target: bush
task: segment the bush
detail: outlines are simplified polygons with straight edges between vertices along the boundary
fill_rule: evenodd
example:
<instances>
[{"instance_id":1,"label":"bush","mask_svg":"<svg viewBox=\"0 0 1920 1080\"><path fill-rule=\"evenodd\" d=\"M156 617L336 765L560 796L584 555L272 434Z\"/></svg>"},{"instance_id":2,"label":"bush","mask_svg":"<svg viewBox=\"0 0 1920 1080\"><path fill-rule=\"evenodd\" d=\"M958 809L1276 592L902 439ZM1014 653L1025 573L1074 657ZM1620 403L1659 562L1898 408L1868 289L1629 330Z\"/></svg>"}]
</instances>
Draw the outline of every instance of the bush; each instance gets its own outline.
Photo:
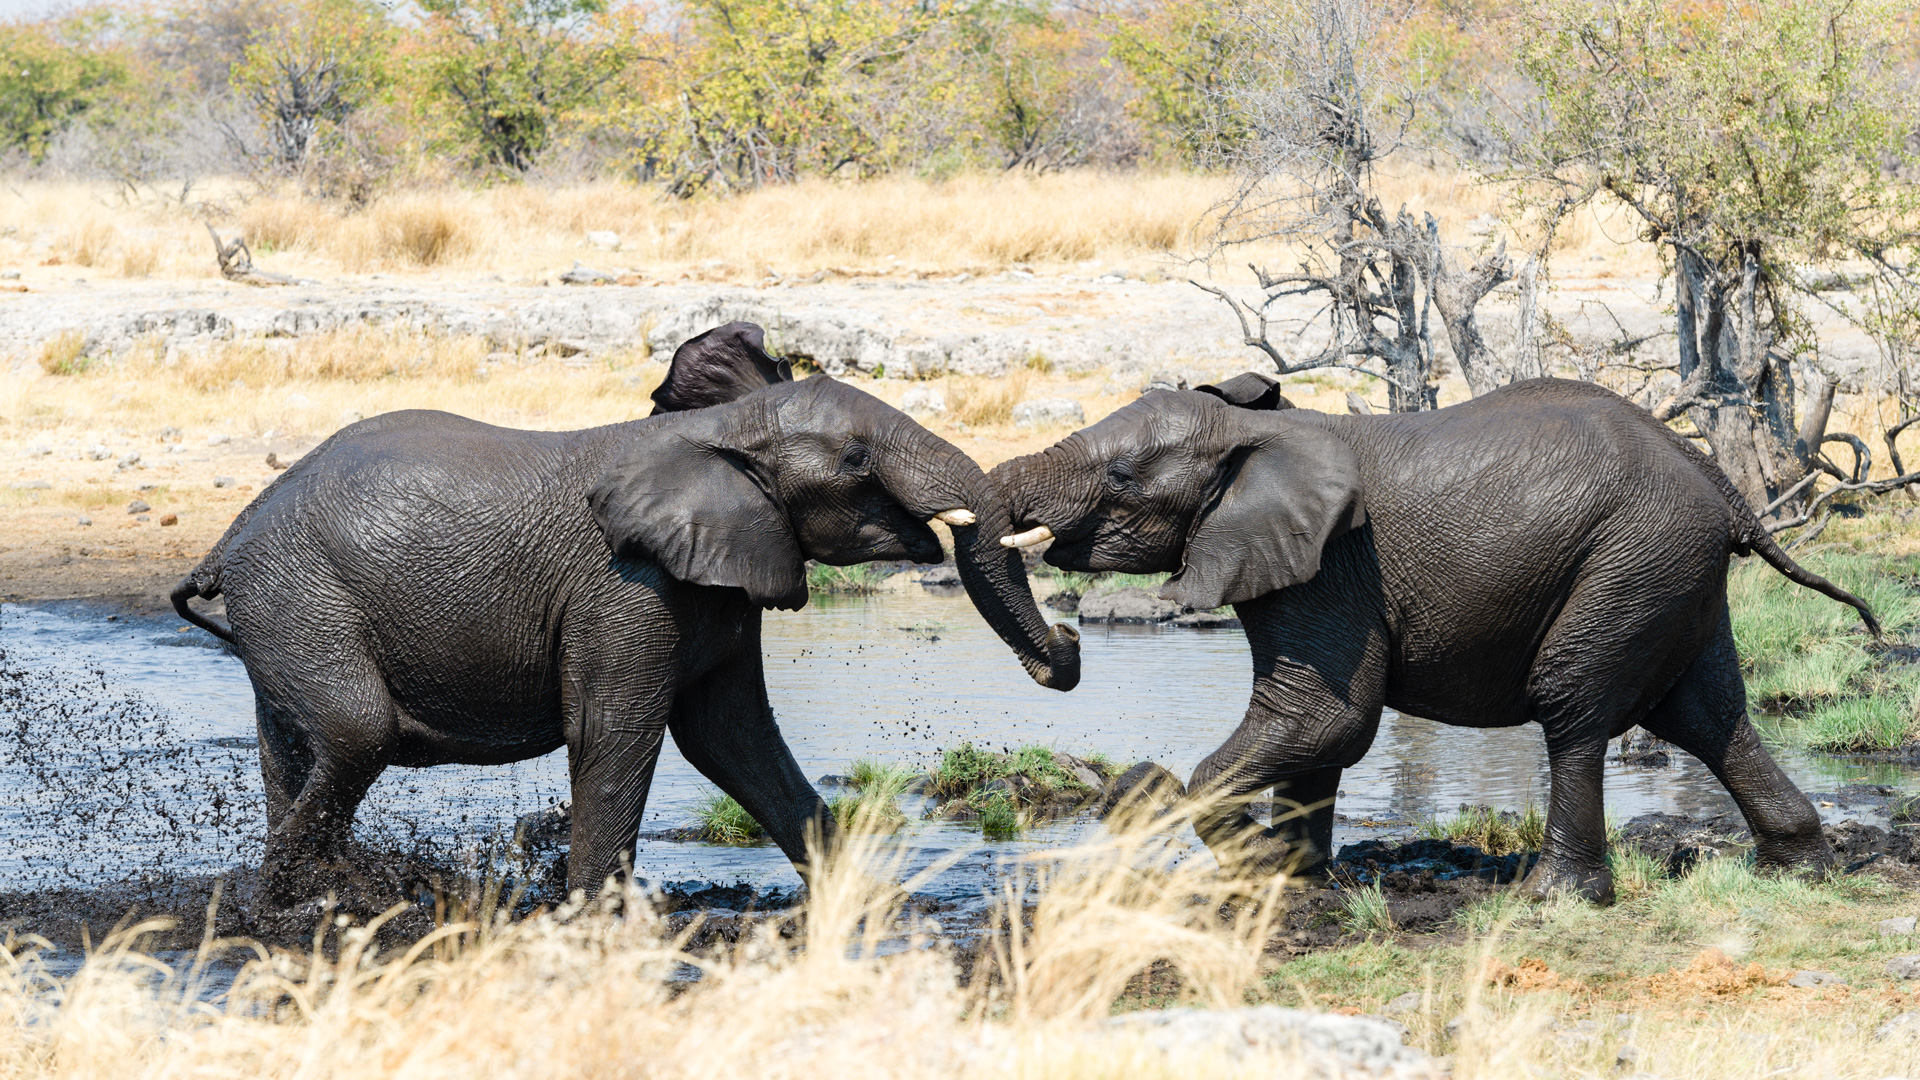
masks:
<instances>
[{"instance_id":1,"label":"bush","mask_svg":"<svg viewBox=\"0 0 1920 1080\"><path fill-rule=\"evenodd\" d=\"M1544 841L1545 817L1537 806L1529 805L1523 812L1498 811L1486 806L1470 807L1449 818L1428 820L1419 827L1421 837L1471 844L1490 855L1502 855L1540 850Z\"/></svg>"},{"instance_id":2,"label":"bush","mask_svg":"<svg viewBox=\"0 0 1920 1080\"><path fill-rule=\"evenodd\" d=\"M1006 793L997 791L973 802L974 809L978 812L978 820L984 837L991 840L1007 840L1016 838L1023 830L1025 823L1010 797Z\"/></svg>"}]
</instances>

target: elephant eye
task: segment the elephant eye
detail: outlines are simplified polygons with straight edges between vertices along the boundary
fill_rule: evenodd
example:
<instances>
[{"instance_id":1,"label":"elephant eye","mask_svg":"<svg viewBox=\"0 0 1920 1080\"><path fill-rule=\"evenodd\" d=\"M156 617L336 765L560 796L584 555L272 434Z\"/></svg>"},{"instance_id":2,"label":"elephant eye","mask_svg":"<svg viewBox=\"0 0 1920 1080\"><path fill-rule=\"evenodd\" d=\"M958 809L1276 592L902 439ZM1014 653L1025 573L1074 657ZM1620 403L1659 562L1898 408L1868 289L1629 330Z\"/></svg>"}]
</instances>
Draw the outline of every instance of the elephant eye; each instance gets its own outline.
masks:
<instances>
[{"instance_id":1,"label":"elephant eye","mask_svg":"<svg viewBox=\"0 0 1920 1080\"><path fill-rule=\"evenodd\" d=\"M853 443L842 452L840 470L843 474L859 476L867 475L871 465L870 451L863 444Z\"/></svg>"},{"instance_id":2,"label":"elephant eye","mask_svg":"<svg viewBox=\"0 0 1920 1080\"><path fill-rule=\"evenodd\" d=\"M1116 490L1124 489L1134 484L1137 478L1131 462L1121 461L1110 463L1107 470L1107 480L1109 485Z\"/></svg>"}]
</instances>

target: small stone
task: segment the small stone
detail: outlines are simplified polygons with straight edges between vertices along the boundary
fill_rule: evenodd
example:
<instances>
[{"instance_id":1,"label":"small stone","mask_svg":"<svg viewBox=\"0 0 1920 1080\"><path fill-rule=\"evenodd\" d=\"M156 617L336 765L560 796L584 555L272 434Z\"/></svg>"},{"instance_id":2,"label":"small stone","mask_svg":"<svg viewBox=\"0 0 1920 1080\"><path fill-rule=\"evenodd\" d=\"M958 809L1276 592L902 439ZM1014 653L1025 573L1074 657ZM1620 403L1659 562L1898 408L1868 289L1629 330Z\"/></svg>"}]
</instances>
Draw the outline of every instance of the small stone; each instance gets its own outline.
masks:
<instances>
[{"instance_id":1,"label":"small stone","mask_svg":"<svg viewBox=\"0 0 1920 1080\"><path fill-rule=\"evenodd\" d=\"M171 425L165 425L159 432L159 439L163 442L170 442L179 439L182 434L181 430Z\"/></svg>"},{"instance_id":2,"label":"small stone","mask_svg":"<svg viewBox=\"0 0 1920 1080\"><path fill-rule=\"evenodd\" d=\"M129 451L116 462L116 469L124 471L138 466L142 458L138 451Z\"/></svg>"},{"instance_id":3,"label":"small stone","mask_svg":"<svg viewBox=\"0 0 1920 1080\"><path fill-rule=\"evenodd\" d=\"M156 489L158 485L151 482L144 482L136 486L136 491L141 492L148 492Z\"/></svg>"},{"instance_id":4,"label":"small stone","mask_svg":"<svg viewBox=\"0 0 1920 1080\"><path fill-rule=\"evenodd\" d=\"M150 505L144 501L136 499L128 503L127 510L128 514L140 514L145 513L151 510Z\"/></svg>"},{"instance_id":5,"label":"small stone","mask_svg":"<svg viewBox=\"0 0 1920 1080\"><path fill-rule=\"evenodd\" d=\"M621 235L613 231L590 231L585 234L589 245L598 250L615 251L620 249L622 241Z\"/></svg>"},{"instance_id":6,"label":"small stone","mask_svg":"<svg viewBox=\"0 0 1920 1080\"><path fill-rule=\"evenodd\" d=\"M1812 988L1836 985L1843 986L1848 985L1846 980L1830 972L1818 970L1801 970L1790 978L1787 985L1797 988Z\"/></svg>"},{"instance_id":7,"label":"small stone","mask_svg":"<svg viewBox=\"0 0 1920 1080\"><path fill-rule=\"evenodd\" d=\"M76 525L83 527L91 526L92 522L91 518L85 515L76 516Z\"/></svg>"},{"instance_id":8,"label":"small stone","mask_svg":"<svg viewBox=\"0 0 1920 1080\"><path fill-rule=\"evenodd\" d=\"M20 272L16 270L10 270L0 274L0 279L11 280L19 280L21 276Z\"/></svg>"},{"instance_id":9,"label":"small stone","mask_svg":"<svg viewBox=\"0 0 1920 1080\"><path fill-rule=\"evenodd\" d=\"M1152 374L1143 392L1158 390L1185 390L1189 388L1187 380L1179 374L1166 371L1160 371Z\"/></svg>"},{"instance_id":10,"label":"small stone","mask_svg":"<svg viewBox=\"0 0 1920 1080\"><path fill-rule=\"evenodd\" d=\"M617 275L587 267L577 261L572 268L558 277L563 284L574 285L591 285L617 282Z\"/></svg>"},{"instance_id":11,"label":"small stone","mask_svg":"<svg viewBox=\"0 0 1920 1080\"><path fill-rule=\"evenodd\" d=\"M947 411L943 392L937 388L929 387L913 387L906 392L901 401L900 410L911 415L938 415Z\"/></svg>"},{"instance_id":12,"label":"small stone","mask_svg":"<svg viewBox=\"0 0 1920 1080\"><path fill-rule=\"evenodd\" d=\"M1892 978L1904 980L1920 979L1920 955L1904 955L1889 959L1886 965L1886 971Z\"/></svg>"},{"instance_id":13,"label":"small stone","mask_svg":"<svg viewBox=\"0 0 1920 1080\"><path fill-rule=\"evenodd\" d=\"M1172 808L1185 796L1185 785L1171 772L1154 762L1144 761L1127 768L1113 783L1102 807L1103 816L1145 809L1156 812Z\"/></svg>"},{"instance_id":14,"label":"small stone","mask_svg":"<svg viewBox=\"0 0 1920 1080\"><path fill-rule=\"evenodd\" d=\"M95 444L87 449L86 454L91 460L102 461L107 460L113 456L111 452L104 444Z\"/></svg>"},{"instance_id":15,"label":"small stone","mask_svg":"<svg viewBox=\"0 0 1920 1080\"><path fill-rule=\"evenodd\" d=\"M1458 1040L1468 1025L1468 1020L1465 1014L1456 1016L1447 1022L1444 1030L1448 1038Z\"/></svg>"},{"instance_id":16,"label":"small stone","mask_svg":"<svg viewBox=\"0 0 1920 1080\"><path fill-rule=\"evenodd\" d=\"M1916 923L1920 921L1911 916L1886 919L1879 922L1876 927L1879 936L1902 936L1915 934L1916 928Z\"/></svg>"},{"instance_id":17,"label":"small stone","mask_svg":"<svg viewBox=\"0 0 1920 1080\"><path fill-rule=\"evenodd\" d=\"M52 454L52 448L42 444L34 444L26 447L26 452L29 457L33 457L48 456Z\"/></svg>"},{"instance_id":18,"label":"small stone","mask_svg":"<svg viewBox=\"0 0 1920 1080\"><path fill-rule=\"evenodd\" d=\"M135 521L143 523L150 521L150 515L144 514L140 514L135 517Z\"/></svg>"},{"instance_id":19,"label":"small stone","mask_svg":"<svg viewBox=\"0 0 1920 1080\"><path fill-rule=\"evenodd\" d=\"M9 487L14 490L45 490L51 487L51 483L43 479L12 482Z\"/></svg>"},{"instance_id":20,"label":"small stone","mask_svg":"<svg viewBox=\"0 0 1920 1080\"><path fill-rule=\"evenodd\" d=\"M1633 1067L1639 1060L1641 1055L1639 1050L1631 1042L1620 1046L1616 1053L1616 1068L1623 1069Z\"/></svg>"},{"instance_id":21,"label":"small stone","mask_svg":"<svg viewBox=\"0 0 1920 1080\"><path fill-rule=\"evenodd\" d=\"M1095 592L1081 597L1078 607L1078 615L1081 623L1118 623L1151 624L1163 623L1182 614L1184 610L1180 604L1164 599L1147 589L1134 586L1119 589Z\"/></svg>"},{"instance_id":22,"label":"small stone","mask_svg":"<svg viewBox=\"0 0 1920 1080\"><path fill-rule=\"evenodd\" d=\"M1907 1012L1895 1016L1877 1027L1872 1034L1875 1041L1889 1041L1894 1039L1909 1040L1920 1035L1920 1012Z\"/></svg>"},{"instance_id":23,"label":"small stone","mask_svg":"<svg viewBox=\"0 0 1920 1080\"><path fill-rule=\"evenodd\" d=\"M1014 426L1021 427L1084 426L1086 422L1085 409L1076 401L1064 397L1023 402L1013 408L1011 414Z\"/></svg>"},{"instance_id":24,"label":"small stone","mask_svg":"<svg viewBox=\"0 0 1920 1080\"><path fill-rule=\"evenodd\" d=\"M205 444L210 447L224 445L230 442L231 436L227 434L216 434L208 436Z\"/></svg>"},{"instance_id":25,"label":"small stone","mask_svg":"<svg viewBox=\"0 0 1920 1080\"><path fill-rule=\"evenodd\" d=\"M214 487L219 488L227 488L236 485L236 479L231 476L217 476L213 482Z\"/></svg>"},{"instance_id":26,"label":"small stone","mask_svg":"<svg viewBox=\"0 0 1920 1080\"><path fill-rule=\"evenodd\" d=\"M168 527L177 525L179 520L177 514L172 512L162 515L158 523L163 527Z\"/></svg>"},{"instance_id":27,"label":"small stone","mask_svg":"<svg viewBox=\"0 0 1920 1080\"><path fill-rule=\"evenodd\" d=\"M1388 1002L1381 1010L1382 1014L1388 1016L1395 1016L1420 1011L1424 1006L1424 997L1422 993L1417 991L1411 991L1395 998Z\"/></svg>"},{"instance_id":28,"label":"small stone","mask_svg":"<svg viewBox=\"0 0 1920 1080\"><path fill-rule=\"evenodd\" d=\"M816 787L836 787L849 788L853 786L853 780L851 776L840 774L823 774L815 780Z\"/></svg>"}]
</instances>

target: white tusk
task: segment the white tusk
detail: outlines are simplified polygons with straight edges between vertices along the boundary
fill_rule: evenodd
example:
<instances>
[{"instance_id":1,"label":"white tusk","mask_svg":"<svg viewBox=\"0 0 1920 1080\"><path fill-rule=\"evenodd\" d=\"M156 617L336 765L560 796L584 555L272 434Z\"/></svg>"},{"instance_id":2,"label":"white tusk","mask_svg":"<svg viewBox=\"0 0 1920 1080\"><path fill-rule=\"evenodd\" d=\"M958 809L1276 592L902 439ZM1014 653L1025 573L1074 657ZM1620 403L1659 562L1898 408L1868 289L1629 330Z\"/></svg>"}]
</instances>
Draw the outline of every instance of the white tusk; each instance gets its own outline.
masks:
<instances>
[{"instance_id":1,"label":"white tusk","mask_svg":"<svg viewBox=\"0 0 1920 1080\"><path fill-rule=\"evenodd\" d=\"M1048 541L1053 539L1053 534L1047 526L1042 525L1023 532L1001 537L1000 542L1004 547L1015 548L1028 547Z\"/></svg>"},{"instance_id":2,"label":"white tusk","mask_svg":"<svg viewBox=\"0 0 1920 1080\"><path fill-rule=\"evenodd\" d=\"M964 508L956 508L942 511L933 515L933 519L940 521L950 526L970 526L976 524L977 519L974 513Z\"/></svg>"}]
</instances>

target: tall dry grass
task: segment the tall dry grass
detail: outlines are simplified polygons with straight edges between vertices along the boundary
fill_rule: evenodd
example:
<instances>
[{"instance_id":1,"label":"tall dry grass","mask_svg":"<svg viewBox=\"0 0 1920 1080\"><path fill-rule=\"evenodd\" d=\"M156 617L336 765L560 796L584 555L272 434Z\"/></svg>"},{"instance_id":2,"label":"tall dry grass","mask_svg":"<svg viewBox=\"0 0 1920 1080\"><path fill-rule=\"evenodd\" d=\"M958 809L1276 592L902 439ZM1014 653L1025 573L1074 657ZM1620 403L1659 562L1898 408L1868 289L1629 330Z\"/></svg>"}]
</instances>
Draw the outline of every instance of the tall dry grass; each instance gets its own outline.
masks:
<instances>
[{"instance_id":1,"label":"tall dry grass","mask_svg":"<svg viewBox=\"0 0 1920 1080\"><path fill-rule=\"evenodd\" d=\"M34 268L49 260L123 277L205 278L216 275L203 217L229 235L244 235L263 267L318 277L342 273L483 273L535 277L563 270L577 260L669 278L682 273L717 279L757 280L770 270L784 277L831 268L881 274L987 272L1015 265L1097 267L1186 274L1210 271L1191 259L1206 254L1209 214L1232 192L1233 178L1216 173L1074 173L968 175L942 180L895 176L854 183L816 180L725 198L671 199L648 187L607 182L560 187L510 186L394 192L361 209L319 203L286 193L258 193L234 183L209 185L191 211L163 198L129 199L118 188L73 182L29 182L0 191L0 263ZM1437 215L1450 241L1476 246L1504 206L1504 193L1453 171L1413 169L1380 180L1383 202ZM1565 273L1642 272L1653 268L1650 255L1628 246L1634 230L1615 210L1575 214L1556 238ZM1224 252L1213 265L1242 277L1246 261L1285 262L1286 251L1258 246ZM594 247L588 233L617 234L617 250Z\"/></svg>"}]
</instances>

